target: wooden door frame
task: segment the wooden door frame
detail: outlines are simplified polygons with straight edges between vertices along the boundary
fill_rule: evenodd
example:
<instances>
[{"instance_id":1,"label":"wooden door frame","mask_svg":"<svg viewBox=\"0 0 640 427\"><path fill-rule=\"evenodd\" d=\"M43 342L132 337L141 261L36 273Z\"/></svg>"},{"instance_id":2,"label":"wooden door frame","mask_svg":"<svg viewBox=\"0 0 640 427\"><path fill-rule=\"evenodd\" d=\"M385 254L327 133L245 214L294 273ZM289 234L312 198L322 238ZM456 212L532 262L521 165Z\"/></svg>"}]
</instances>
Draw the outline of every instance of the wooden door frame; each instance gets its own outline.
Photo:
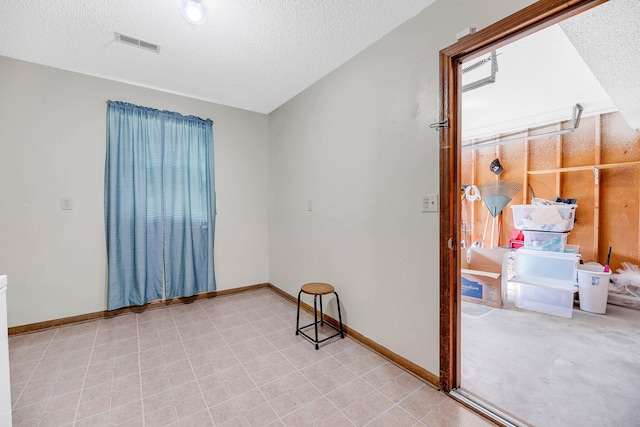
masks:
<instances>
[{"instance_id":1,"label":"wooden door frame","mask_svg":"<svg viewBox=\"0 0 640 427\"><path fill-rule=\"evenodd\" d=\"M448 392L460 386L459 370L460 360L460 345L459 283L460 279L458 259L460 212L460 146L461 98L459 65L463 60L467 60L509 43L608 1L609 0L541 0L524 9L478 32L465 37L456 43L440 51L440 109L443 126L440 130L440 320L440 386L443 391Z\"/></svg>"}]
</instances>

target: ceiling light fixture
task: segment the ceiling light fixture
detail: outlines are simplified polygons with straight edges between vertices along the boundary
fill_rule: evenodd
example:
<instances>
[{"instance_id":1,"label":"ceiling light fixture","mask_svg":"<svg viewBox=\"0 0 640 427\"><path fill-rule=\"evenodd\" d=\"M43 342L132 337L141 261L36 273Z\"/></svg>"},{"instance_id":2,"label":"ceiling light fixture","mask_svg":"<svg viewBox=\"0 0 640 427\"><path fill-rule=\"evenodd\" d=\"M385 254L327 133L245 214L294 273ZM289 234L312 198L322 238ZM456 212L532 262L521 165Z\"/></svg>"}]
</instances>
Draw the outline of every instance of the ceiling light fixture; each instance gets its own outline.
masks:
<instances>
[{"instance_id":1,"label":"ceiling light fixture","mask_svg":"<svg viewBox=\"0 0 640 427\"><path fill-rule=\"evenodd\" d=\"M190 23L194 25L201 25L206 21L207 17L207 12L205 7L201 0L183 0L182 5L182 13L185 19Z\"/></svg>"}]
</instances>

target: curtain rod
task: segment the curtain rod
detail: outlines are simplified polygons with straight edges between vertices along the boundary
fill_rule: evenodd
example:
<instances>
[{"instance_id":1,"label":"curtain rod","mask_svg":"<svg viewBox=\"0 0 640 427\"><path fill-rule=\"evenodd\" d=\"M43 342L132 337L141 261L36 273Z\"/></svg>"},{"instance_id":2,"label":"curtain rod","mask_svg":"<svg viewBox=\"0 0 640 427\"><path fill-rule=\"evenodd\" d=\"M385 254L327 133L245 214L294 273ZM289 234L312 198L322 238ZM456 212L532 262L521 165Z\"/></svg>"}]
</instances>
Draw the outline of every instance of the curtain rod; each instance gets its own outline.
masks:
<instances>
[{"instance_id":1,"label":"curtain rod","mask_svg":"<svg viewBox=\"0 0 640 427\"><path fill-rule=\"evenodd\" d=\"M582 105L578 103L573 107L572 116L572 127L567 129L557 130L535 135L524 136L508 139L502 139L502 138L514 136L526 131L533 131L546 128L554 124L549 124L510 133L497 138L487 138L462 145L462 150L466 150L500 145L528 140L532 140L546 138L553 136L562 135L575 132L574 131L578 128L583 110ZM562 121L556 123L556 125L561 124Z\"/></svg>"}]
</instances>

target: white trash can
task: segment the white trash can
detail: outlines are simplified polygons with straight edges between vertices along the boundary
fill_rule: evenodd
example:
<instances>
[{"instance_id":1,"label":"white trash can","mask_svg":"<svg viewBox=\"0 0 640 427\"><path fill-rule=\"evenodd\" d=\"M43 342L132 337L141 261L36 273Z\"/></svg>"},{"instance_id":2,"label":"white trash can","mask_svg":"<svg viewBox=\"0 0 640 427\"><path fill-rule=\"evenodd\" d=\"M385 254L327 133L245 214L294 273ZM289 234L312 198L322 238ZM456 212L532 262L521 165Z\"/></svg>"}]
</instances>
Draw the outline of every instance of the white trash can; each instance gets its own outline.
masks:
<instances>
[{"instance_id":1,"label":"white trash can","mask_svg":"<svg viewBox=\"0 0 640 427\"><path fill-rule=\"evenodd\" d=\"M604 266L597 264L586 264L578 266L578 276L579 290L580 310L598 314L606 314L606 309L610 277L612 271L604 272Z\"/></svg>"}]
</instances>

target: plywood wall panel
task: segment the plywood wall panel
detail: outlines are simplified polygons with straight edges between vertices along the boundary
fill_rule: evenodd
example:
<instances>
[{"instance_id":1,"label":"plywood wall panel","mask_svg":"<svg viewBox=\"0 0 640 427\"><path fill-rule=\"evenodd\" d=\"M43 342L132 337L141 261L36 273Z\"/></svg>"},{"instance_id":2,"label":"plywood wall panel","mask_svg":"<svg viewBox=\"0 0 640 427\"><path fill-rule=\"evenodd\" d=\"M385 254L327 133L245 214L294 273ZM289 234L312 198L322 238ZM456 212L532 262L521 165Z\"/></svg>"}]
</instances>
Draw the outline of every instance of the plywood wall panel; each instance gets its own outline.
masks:
<instances>
[{"instance_id":1,"label":"plywood wall panel","mask_svg":"<svg viewBox=\"0 0 640 427\"><path fill-rule=\"evenodd\" d=\"M556 137L552 137L542 139L529 141L529 170L543 170L556 168L557 141ZM556 186L556 178L554 174L547 174L543 175L531 175L529 178L529 183L533 191L536 198L541 198L551 200L558 194ZM542 131L547 132L555 130L555 127L549 127Z\"/></svg>"},{"instance_id":2,"label":"plywood wall panel","mask_svg":"<svg viewBox=\"0 0 640 427\"><path fill-rule=\"evenodd\" d=\"M640 182L640 166L632 166L619 169L602 171L601 189L602 193L601 204L600 252L605 253L610 244L612 248L612 259L611 264L617 268L621 262L627 261L637 265L640 257L638 245L640 230L639 220L640 216L640 192L637 187ZM630 128L619 113L613 113L602 116L602 163L615 163L635 161L640 160L640 131Z\"/></svg>"},{"instance_id":3,"label":"plywood wall panel","mask_svg":"<svg viewBox=\"0 0 640 427\"><path fill-rule=\"evenodd\" d=\"M626 168L602 171L602 178L601 182L603 201L601 205L600 246L600 253L606 253L608 246L612 246L612 265L618 265L623 261L628 261L638 265L639 204L640 204L638 188L638 167Z\"/></svg>"},{"instance_id":4,"label":"plywood wall panel","mask_svg":"<svg viewBox=\"0 0 640 427\"><path fill-rule=\"evenodd\" d=\"M530 158L529 163L529 170L538 170L551 169L556 167L555 157L556 149L556 138L554 137L536 140L532 140L529 144L529 154ZM549 128L549 131L556 129Z\"/></svg>"},{"instance_id":5,"label":"plywood wall panel","mask_svg":"<svg viewBox=\"0 0 640 427\"><path fill-rule=\"evenodd\" d=\"M629 162L640 161L640 131L629 128L619 112L582 118L579 128L574 132L558 137L553 137L476 150L473 178L463 173L464 179L475 179L477 185L501 179L530 185L536 198L552 200L556 196L577 199L576 223L568 238L568 244L578 244L584 261L605 262L608 246L612 246L611 266L615 270L625 261L640 265L640 166L625 164ZM481 240L486 219L492 220L485 206L476 202L473 211L463 208L463 216L471 215L474 228L470 242ZM506 246L512 226L512 210L507 206L504 211L500 243ZM565 171L561 169L582 166L610 165L615 164L616 168L598 168L599 180L597 183L592 169ZM497 156L506 171L498 178L489 171L489 164ZM512 204L530 203L529 191L526 186L513 200ZM559 127L550 127L529 134L543 133L558 129L571 127L571 122L565 122ZM527 174L528 171L558 170L542 174ZM490 221L484 246L488 248ZM462 162L473 161L471 157L465 154Z\"/></svg>"},{"instance_id":6,"label":"plywood wall panel","mask_svg":"<svg viewBox=\"0 0 640 427\"><path fill-rule=\"evenodd\" d=\"M482 190L483 185L493 183L500 178L489 170L490 163L499 155L497 147L485 147L477 150L476 173L477 186ZM483 198L482 202L477 202L476 208L479 215L474 235L477 241L482 242L484 237L483 247L490 247L492 224L495 224ZM497 241L497 237L494 237L494 246ZM498 229L494 227L494 231ZM486 235L484 231L486 228Z\"/></svg>"},{"instance_id":7,"label":"plywood wall panel","mask_svg":"<svg viewBox=\"0 0 640 427\"><path fill-rule=\"evenodd\" d=\"M556 188L555 175L551 174L546 174L544 175L531 175L529 178L529 182L536 198L541 198L551 200L557 195Z\"/></svg>"},{"instance_id":8,"label":"plywood wall panel","mask_svg":"<svg viewBox=\"0 0 640 427\"><path fill-rule=\"evenodd\" d=\"M469 246L474 241L472 233L476 226L474 222L477 215L476 214L475 209L477 209L478 203L471 203L463 198L462 188L461 191L461 228L464 227L467 231L467 233L462 233L462 228L460 235L460 241ZM471 185L475 184L475 150L467 150L462 152L461 159L461 179L462 185Z\"/></svg>"},{"instance_id":9,"label":"plywood wall panel","mask_svg":"<svg viewBox=\"0 0 640 427\"><path fill-rule=\"evenodd\" d=\"M634 161L640 160L640 130L630 128L619 113L603 114L602 121L602 163L612 163Z\"/></svg>"},{"instance_id":10,"label":"plywood wall panel","mask_svg":"<svg viewBox=\"0 0 640 427\"><path fill-rule=\"evenodd\" d=\"M589 117L581 120L578 128L573 133L569 133L562 136L563 144L563 150L562 167L569 167L593 164L596 158L594 146L595 126L596 117ZM570 128L573 124L568 122L563 124L564 129ZM571 179L571 176L566 176L565 179Z\"/></svg>"},{"instance_id":11,"label":"plywood wall panel","mask_svg":"<svg viewBox=\"0 0 640 427\"><path fill-rule=\"evenodd\" d=\"M505 180L522 184L523 173L522 172L525 167L523 151L524 142L511 144L500 147L500 156L499 158L504 170L500 177L501 180ZM518 195L514 197L516 204L521 204L525 202L523 199L523 193L518 193Z\"/></svg>"},{"instance_id":12,"label":"plywood wall panel","mask_svg":"<svg viewBox=\"0 0 640 427\"><path fill-rule=\"evenodd\" d=\"M499 177L502 180L517 184L524 185L523 180L523 171L525 167L524 161L525 157L523 154L524 142L505 145L500 147L499 158L504 170ZM526 203L526 189L522 189L517 194L512 197L512 201L503 209L503 213L501 221L500 234L500 244L503 245L508 242L513 226L513 218L510 206L514 204L517 205Z\"/></svg>"},{"instance_id":13,"label":"plywood wall panel","mask_svg":"<svg viewBox=\"0 0 640 427\"><path fill-rule=\"evenodd\" d=\"M567 242L570 244L575 244L580 245L580 250L585 262L592 259L597 248L594 247L594 227L595 220L593 184L594 180L592 171L587 171L579 171L564 174L565 178L563 182L562 197L577 199L576 220L573 230L569 234Z\"/></svg>"},{"instance_id":14,"label":"plywood wall panel","mask_svg":"<svg viewBox=\"0 0 640 427\"><path fill-rule=\"evenodd\" d=\"M591 170L562 173L563 179L559 196L565 198L572 198L577 199L576 222L567 240L569 244L579 244L583 259L593 258L597 252L594 229L597 218L594 196L594 176ZM597 161L597 149L594 144L596 133L596 121L598 117L583 118L578 128L572 133L562 135L563 155L562 167L572 167L593 164ZM572 127L572 123L567 122L562 125L564 129Z\"/></svg>"}]
</instances>

